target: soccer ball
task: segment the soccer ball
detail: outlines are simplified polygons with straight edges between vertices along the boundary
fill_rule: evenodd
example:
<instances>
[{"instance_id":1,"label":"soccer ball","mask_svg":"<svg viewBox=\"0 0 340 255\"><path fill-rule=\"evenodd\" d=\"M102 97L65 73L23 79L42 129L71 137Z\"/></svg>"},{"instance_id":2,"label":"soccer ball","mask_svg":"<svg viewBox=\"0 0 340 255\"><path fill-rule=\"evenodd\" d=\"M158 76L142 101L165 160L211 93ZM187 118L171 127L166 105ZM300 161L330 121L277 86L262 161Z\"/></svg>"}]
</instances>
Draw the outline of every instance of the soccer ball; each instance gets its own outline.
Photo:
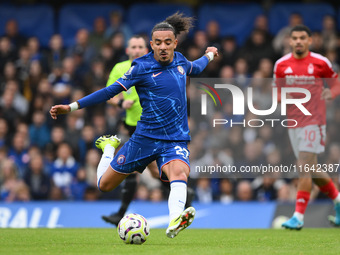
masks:
<instances>
[{"instance_id":1,"label":"soccer ball","mask_svg":"<svg viewBox=\"0 0 340 255\"><path fill-rule=\"evenodd\" d=\"M281 229L282 227L282 223L286 222L289 218L287 216L279 215L281 216L277 216L273 221L272 224L272 228L277 229Z\"/></svg>"},{"instance_id":2,"label":"soccer ball","mask_svg":"<svg viewBox=\"0 0 340 255\"><path fill-rule=\"evenodd\" d=\"M150 233L149 229L149 225L144 217L140 215L135 213L131 213L123 217L120 221L117 228L118 234L121 239L127 244L142 244L145 242L148 237Z\"/></svg>"}]
</instances>

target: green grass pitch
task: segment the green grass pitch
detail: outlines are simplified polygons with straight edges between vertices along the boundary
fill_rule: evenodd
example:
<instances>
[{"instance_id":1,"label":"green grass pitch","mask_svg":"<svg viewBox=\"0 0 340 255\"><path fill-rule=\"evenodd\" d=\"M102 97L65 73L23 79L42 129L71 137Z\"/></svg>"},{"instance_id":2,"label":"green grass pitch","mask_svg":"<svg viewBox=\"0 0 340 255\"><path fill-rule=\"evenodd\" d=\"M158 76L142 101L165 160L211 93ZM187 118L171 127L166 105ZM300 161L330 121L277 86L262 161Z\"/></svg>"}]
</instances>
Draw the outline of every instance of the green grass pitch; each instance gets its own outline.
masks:
<instances>
[{"instance_id":1,"label":"green grass pitch","mask_svg":"<svg viewBox=\"0 0 340 255\"><path fill-rule=\"evenodd\" d=\"M0 229L0 254L6 255L19 254L49 255L50 254L111 254L123 255L134 254L167 254L171 255L232 254L332 254L340 254L340 229L304 229L300 231L296 231L265 229L189 229L182 232L174 239L170 239L165 236L165 229L151 229L151 233L147 241L142 245L126 245L119 238L115 228L109 229L88 229Z\"/></svg>"}]
</instances>

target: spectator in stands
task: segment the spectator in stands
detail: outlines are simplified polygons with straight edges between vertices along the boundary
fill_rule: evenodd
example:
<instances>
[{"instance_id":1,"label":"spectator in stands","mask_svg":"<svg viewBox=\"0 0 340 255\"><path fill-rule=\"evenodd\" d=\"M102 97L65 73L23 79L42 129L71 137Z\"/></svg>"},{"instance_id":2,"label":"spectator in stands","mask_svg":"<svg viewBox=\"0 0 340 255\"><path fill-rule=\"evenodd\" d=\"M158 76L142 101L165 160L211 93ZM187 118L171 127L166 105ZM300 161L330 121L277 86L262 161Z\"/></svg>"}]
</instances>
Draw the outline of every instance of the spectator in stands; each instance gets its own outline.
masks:
<instances>
[{"instance_id":1,"label":"spectator in stands","mask_svg":"<svg viewBox=\"0 0 340 255\"><path fill-rule=\"evenodd\" d=\"M235 162L240 161L244 156L243 151L244 145L243 132L243 128L239 126L234 126L230 128L229 135L227 141L227 145L229 148L230 153L231 151L231 155Z\"/></svg>"},{"instance_id":2,"label":"spectator in stands","mask_svg":"<svg viewBox=\"0 0 340 255\"><path fill-rule=\"evenodd\" d=\"M114 53L113 57L115 62L115 63L127 60L125 49L126 49L124 45L125 45L125 40L124 35L122 32L118 32L114 34L113 35L111 38L110 43Z\"/></svg>"},{"instance_id":3,"label":"spectator in stands","mask_svg":"<svg viewBox=\"0 0 340 255\"><path fill-rule=\"evenodd\" d=\"M117 32L123 33L123 37L125 41L124 44L124 49L125 47L128 39L132 36L132 32L129 26L123 22L122 16L121 12L117 11L113 11L110 15L110 24L106 30L105 32L105 36L107 39L111 39L112 38L114 34L119 33Z\"/></svg>"},{"instance_id":4,"label":"spectator in stands","mask_svg":"<svg viewBox=\"0 0 340 255\"><path fill-rule=\"evenodd\" d=\"M20 114L19 113L14 106L14 95L11 91L7 90L5 90L5 91L0 99L0 117L1 117L5 119L8 125L9 135L10 137L14 134L16 125L19 118L20 118Z\"/></svg>"},{"instance_id":5,"label":"spectator in stands","mask_svg":"<svg viewBox=\"0 0 340 255\"><path fill-rule=\"evenodd\" d=\"M39 62L44 72L48 72L48 64L44 54L42 52L40 47L40 43L38 38L36 37L30 37L27 42L27 46L30 53L30 60L33 61L35 60Z\"/></svg>"},{"instance_id":6,"label":"spectator in stands","mask_svg":"<svg viewBox=\"0 0 340 255\"><path fill-rule=\"evenodd\" d=\"M245 58L248 64L249 68L249 72L252 73L258 68L259 63L262 58L275 59L276 59L274 50L271 45L270 41L266 41L265 33L262 30L258 29L254 29L251 34L250 38L248 38L245 44L241 49L241 56Z\"/></svg>"},{"instance_id":7,"label":"spectator in stands","mask_svg":"<svg viewBox=\"0 0 340 255\"><path fill-rule=\"evenodd\" d=\"M38 87L41 80L42 79L46 77L45 72L43 72L42 67L40 61L34 59L31 63L28 78L24 84L23 89L23 94L28 101L31 102L37 94Z\"/></svg>"},{"instance_id":8,"label":"spectator in stands","mask_svg":"<svg viewBox=\"0 0 340 255\"><path fill-rule=\"evenodd\" d=\"M8 37L11 43L11 47L16 51L20 50L18 49L25 45L27 40L24 36L19 33L18 24L16 20L15 19L11 19L7 21L5 25L5 36Z\"/></svg>"},{"instance_id":9,"label":"spectator in stands","mask_svg":"<svg viewBox=\"0 0 340 255\"><path fill-rule=\"evenodd\" d=\"M80 167L77 172L76 177L75 179L74 177L70 186L70 190L71 194L70 198L73 200L82 200L84 196L86 188L88 187L88 185L86 181L86 172L83 167Z\"/></svg>"},{"instance_id":10,"label":"spectator in stands","mask_svg":"<svg viewBox=\"0 0 340 255\"><path fill-rule=\"evenodd\" d=\"M52 86L48 81L46 78L41 78L38 84L36 93L33 98L30 105L30 110L28 114L28 118L31 120L35 111L41 111L45 113L47 113L50 106L53 104L54 100L52 96ZM49 119L47 119L47 124L49 124Z\"/></svg>"},{"instance_id":11,"label":"spectator in stands","mask_svg":"<svg viewBox=\"0 0 340 255\"><path fill-rule=\"evenodd\" d=\"M9 149L9 153L8 154L9 158L13 160L16 165L18 169L18 175L19 177L23 177L25 171L26 171L29 159L28 154L28 147L29 146L25 145L25 141L26 137L25 138L24 134L20 133L17 132L14 136L12 141L12 145Z\"/></svg>"},{"instance_id":12,"label":"spectator in stands","mask_svg":"<svg viewBox=\"0 0 340 255\"><path fill-rule=\"evenodd\" d=\"M203 31L199 30L194 33L193 42L193 44L197 46L200 50L200 54L201 56L204 52L209 42L205 31Z\"/></svg>"},{"instance_id":13,"label":"spectator in stands","mask_svg":"<svg viewBox=\"0 0 340 255\"><path fill-rule=\"evenodd\" d=\"M194 45L190 45L187 49L187 59L191 61L193 61L201 56L201 50L198 46Z\"/></svg>"},{"instance_id":14,"label":"spectator in stands","mask_svg":"<svg viewBox=\"0 0 340 255\"><path fill-rule=\"evenodd\" d=\"M16 110L21 116L25 116L27 114L28 110L28 102L24 96L20 93L18 83L16 80L10 80L6 83L5 87L5 91L4 94L7 93L11 94L13 97L13 106Z\"/></svg>"},{"instance_id":15,"label":"spectator in stands","mask_svg":"<svg viewBox=\"0 0 340 255\"><path fill-rule=\"evenodd\" d=\"M219 197L219 201L224 204L230 203L233 202L234 198L233 191L233 183L229 180L231 179L224 178L220 180L219 187L220 193Z\"/></svg>"},{"instance_id":16,"label":"spectator in stands","mask_svg":"<svg viewBox=\"0 0 340 255\"><path fill-rule=\"evenodd\" d=\"M101 48L99 56L99 58L104 64L104 71L107 77L110 73L112 69L112 68L116 63L114 55L116 55L115 54L110 44L109 43L105 43Z\"/></svg>"},{"instance_id":17,"label":"spectator in stands","mask_svg":"<svg viewBox=\"0 0 340 255\"><path fill-rule=\"evenodd\" d=\"M295 201L295 197L289 194L291 193L290 188L288 184L284 183L283 183L279 189L277 195L277 201L280 202L293 202Z\"/></svg>"},{"instance_id":18,"label":"spectator in stands","mask_svg":"<svg viewBox=\"0 0 340 255\"><path fill-rule=\"evenodd\" d=\"M225 65L234 66L235 63L237 59L239 52L235 38L232 36L226 36L222 41L222 64Z\"/></svg>"},{"instance_id":19,"label":"spectator in stands","mask_svg":"<svg viewBox=\"0 0 340 255\"><path fill-rule=\"evenodd\" d=\"M72 196L70 188L73 180L77 177L77 172L79 168L79 164L78 163L73 156L71 146L67 143L61 143L57 150L57 157L52 167L50 175L52 179L55 186L62 189L64 196L68 198Z\"/></svg>"},{"instance_id":20,"label":"spectator in stands","mask_svg":"<svg viewBox=\"0 0 340 255\"><path fill-rule=\"evenodd\" d=\"M323 39L324 45L327 51L330 50L334 50L336 49L337 41L337 32L335 20L333 16L327 15L323 17L322 29L321 34Z\"/></svg>"},{"instance_id":21,"label":"spectator in stands","mask_svg":"<svg viewBox=\"0 0 340 255\"><path fill-rule=\"evenodd\" d=\"M89 42L95 49L97 54L98 54L102 46L107 40L106 36L105 38L106 24L105 19L102 17L98 17L94 20L93 27L93 31L90 33L89 38Z\"/></svg>"},{"instance_id":22,"label":"spectator in stands","mask_svg":"<svg viewBox=\"0 0 340 255\"><path fill-rule=\"evenodd\" d=\"M55 103L62 103L69 102L70 99L71 89L72 76L74 71L74 65L73 58L68 57L64 59L63 63L63 67L58 65L54 66L52 71L53 72L49 74L48 79L49 82L52 86L52 90L53 96L55 100Z\"/></svg>"},{"instance_id":23,"label":"spectator in stands","mask_svg":"<svg viewBox=\"0 0 340 255\"><path fill-rule=\"evenodd\" d=\"M37 145L41 149L43 149L46 145L46 144L50 142L51 138L50 137L50 130L46 123L46 118L45 114L41 111L35 111L33 114L33 121L29 128L29 133L32 145Z\"/></svg>"},{"instance_id":24,"label":"spectator in stands","mask_svg":"<svg viewBox=\"0 0 340 255\"><path fill-rule=\"evenodd\" d=\"M260 60L258 69L262 74L263 78L272 78L273 76L273 71L272 73L273 67L273 61L271 59L267 58L263 58L261 59Z\"/></svg>"},{"instance_id":25,"label":"spectator in stands","mask_svg":"<svg viewBox=\"0 0 340 255\"><path fill-rule=\"evenodd\" d=\"M7 62L12 62L16 59L16 55L15 52L11 46L11 42L10 42L9 38L4 36L0 38L0 74L2 74L4 70L4 66L5 66Z\"/></svg>"},{"instance_id":26,"label":"spectator in stands","mask_svg":"<svg viewBox=\"0 0 340 255\"><path fill-rule=\"evenodd\" d=\"M211 203L213 200L213 191L211 185L211 179L203 177L202 177L197 180L196 192L197 200L201 203Z\"/></svg>"},{"instance_id":27,"label":"spectator in stands","mask_svg":"<svg viewBox=\"0 0 340 255\"><path fill-rule=\"evenodd\" d=\"M83 163L85 162L86 152L90 150L91 149L96 149L95 142L98 137L95 136L95 131L92 125L86 125L82 128L81 132L81 136L78 143L78 151L79 155L78 158L81 163Z\"/></svg>"},{"instance_id":28,"label":"spectator in stands","mask_svg":"<svg viewBox=\"0 0 340 255\"><path fill-rule=\"evenodd\" d=\"M338 143L331 143L329 147L325 161L326 164L339 164L340 162L340 144Z\"/></svg>"},{"instance_id":29,"label":"spectator in stands","mask_svg":"<svg viewBox=\"0 0 340 255\"><path fill-rule=\"evenodd\" d=\"M164 200L163 195L163 193L161 189L159 188L155 188L151 190L150 193L150 201L155 202L159 202Z\"/></svg>"},{"instance_id":30,"label":"spectator in stands","mask_svg":"<svg viewBox=\"0 0 340 255\"><path fill-rule=\"evenodd\" d=\"M252 184L254 190L255 196L255 200L263 202L266 201L271 201L276 199L277 197L277 190L280 186L279 183L276 183L276 179L273 175L269 174L266 175L262 176L261 176L255 179Z\"/></svg>"},{"instance_id":31,"label":"spectator in stands","mask_svg":"<svg viewBox=\"0 0 340 255\"><path fill-rule=\"evenodd\" d=\"M61 126L54 125L51 131L51 142L48 147L50 148L53 153L54 156L58 155L57 154L57 149L62 143L66 141L65 138L65 129Z\"/></svg>"},{"instance_id":32,"label":"spectator in stands","mask_svg":"<svg viewBox=\"0 0 340 255\"><path fill-rule=\"evenodd\" d=\"M339 74L340 69L340 65L338 63L339 56L338 56L336 51L334 50L328 50L326 53L326 55L327 59L331 62L333 70L337 73Z\"/></svg>"},{"instance_id":33,"label":"spectator in stands","mask_svg":"<svg viewBox=\"0 0 340 255\"><path fill-rule=\"evenodd\" d=\"M148 188L144 185L143 184L139 184L137 188L136 195L136 200L143 201L145 201L149 199L149 192Z\"/></svg>"},{"instance_id":34,"label":"spectator in stands","mask_svg":"<svg viewBox=\"0 0 340 255\"><path fill-rule=\"evenodd\" d=\"M82 28L77 31L75 39L76 43L68 49L68 56L73 56L81 54L85 63L89 66L92 61L96 56L96 51L94 47L89 43L89 31L86 29Z\"/></svg>"},{"instance_id":35,"label":"spectator in stands","mask_svg":"<svg viewBox=\"0 0 340 255\"><path fill-rule=\"evenodd\" d=\"M220 71L219 76L219 77L223 79L223 81L228 82L230 84L234 84L233 80L234 76L234 69L233 67L228 65L224 65L224 67L223 65Z\"/></svg>"},{"instance_id":36,"label":"spectator in stands","mask_svg":"<svg viewBox=\"0 0 340 255\"><path fill-rule=\"evenodd\" d=\"M94 186L89 186L85 189L84 194L83 200L86 201L97 201L99 198L99 193L98 189Z\"/></svg>"},{"instance_id":37,"label":"spectator in stands","mask_svg":"<svg viewBox=\"0 0 340 255\"><path fill-rule=\"evenodd\" d=\"M206 33L209 46L210 45L215 47L219 49L221 48L221 42L220 31L220 27L218 22L214 20L212 20L208 22L206 26Z\"/></svg>"},{"instance_id":38,"label":"spectator in stands","mask_svg":"<svg viewBox=\"0 0 340 255\"><path fill-rule=\"evenodd\" d=\"M312 35L312 43L310 47L310 50L316 53L323 55L325 55L326 51L325 44L324 46L323 38L320 32L313 32Z\"/></svg>"},{"instance_id":39,"label":"spectator in stands","mask_svg":"<svg viewBox=\"0 0 340 255\"><path fill-rule=\"evenodd\" d=\"M99 112L98 113L93 115L92 120L92 122L91 122L94 127L95 132L95 136L98 137L102 134L105 133L107 133L107 124L105 116Z\"/></svg>"},{"instance_id":40,"label":"spectator in stands","mask_svg":"<svg viewBox=\"0 0 340 255\"><path fill-rule=\"evenodd\" d=\"M107 77L105 73L104 62L98 59L94 61L93 61L91 65L91 69L85 76L83 90L85 94L89 94L94 92L104 87L107 81Z\"/></svg>"},{"instance_id":41,"label":"spectator in stands","mask_svg":"<svg viewBox=\"0 0 340 255\"><path fill-rule=\"evenodd\" d=\"M66 117L66 128L65 139L69 144L73 150L76 150L78 146L80 137L81 137L80 131L82 127L83 123L81 119L78 117L77 113L75 114L71 114Z\"/></svg>"},{"instance_id":42,"label":"spectator in stands","mask_svg":"<svg viewBox=\"0 0 340 255\"><path fill-rule=\"evenodd\" d=\"M254 199L253 194L253 190L251 184L248 180L242 180L237 184L236 195L236 199L243 202L250 201Z\"/></svg>"},{"instance_id":43,"label":"spectator in stands","mask_svg":"<svg viewBox=\"0 0 340 255\"><path fill-rule=\"evenodd\" d=\"M66 51L63 44L63 39L60 34L53 34L49 42L49 47L46 53L45 52L48 63L49 68L49 72L51 72L54 66L59 66L62 64L63 60L66 56Z\"/></svg>"},{"instance_id":44,"label":"spectator in stands","mask_svg":"<svg viewBox=\"0 0 340 255\"><path fill-rule=\"evenodd\" d=\"M1 168L2 180L0 192L0 199L7 202L20 201L28 201L29 199L29 192L28 188L25 184L18 176L18 174L15 165L13 161L9 159L7 159L2 163Z\"/></svg>"},{"instance_id":45,"label":"spectator in stands","mask_svg":"<svg viewBox=\"0 0 340 255\"><path fill-rule=\"evenodd\" d=\"M28 78L30 66L31 62L30 61L31 55L30 57L30 52L27 46L22 46L19 50L19 58L15 61L15 65L17 70L18 79L22 82L26 81L27 77Z\"/></svg>"},{"instance_id":46,"label":"spectator in stands","mask_svg":"<svg viewBox=\"0 0 340 255\"><path fill-rule=\"evenodd\" d=\"M10 143L9 139L10 139L9 135L8 134L8 125L6 120L2 118L0 118L0 148L8 147Z\"/></svg>"},{"instance_id":47,"label":"spectator in stands","mask_svg":"<svg viewBox=\"0 0 340 255\"><path fill-rule=\"evenodd\" d=\"M47 200L50 192L50 180L49 175L45 174L46 170L44 168L44 164L43 159L41 154L35 154L30 160L28 169L24 175L24 179L25 183L29 186L30 190L30 195L33 200Z\"/></svg>"},{"instance_id":48,"label":"spectator in stands","mask_svg":"<svg viewBox=\"0 0 340 255\"><path fill-rule=\"evenodd\" d=\"M6 86L6 83L11 80L15 80L18 81L17 76L16 68L13 62L7 62L4 66L4 68L3 73L0 73L0 94L3 94L4 91ZM17 83L19 84L20 92L21 93L23 92L21 84Z\"/></svg>"},{"instance_id":49,"label":"spectator in stands","mask_svg":"<svg viewBox=\"0 0 340 255\"><path fill-rule=\"evenodd\" d=\"M86 172L86 181L88 184L88 185L96 187L97 183L96 182L96 177L97 167L100 160L100 156L97 149L89 149L86 154L85 165L84 163L84 168Z\"/></svg>"},{"instance_id":50,"label":"spectator in stands","mask_svg":"<svg viewBox=\"0 0 340 255\"><path fill-rule=\"evenodd\" d=\"M251 77L249 73L248 72L248 62L243 58L238 58L235 63L235 72L234 76L237 87L238 86L242 89L246 89L244 88L248 87L250 80L249 78Z\"/></svg>"},{"instance_id":51,"label":"spectator in stands","mask_svg":"<svg viewBox=\"0 0 340 255\"><path fill-rule=\"evenodd\" d=\"M302 24L303 24L303 19L301 15L297 13L292 13L289 18L289 24L281 29L276 35L273 41L273 47L276 53L282 56L290 52L289 40L291 29L297 25Z\"/></svg>"},{"instance_id":52,"label":"spectator in stands","mask_svg":"<svg viewBox=\"0 0 340 255\"><path fill-rule=\"evenodd\" d=\"M268 19L266 15L261 14L256 17L254 24L254 29L258 29L262 31L263 32L265 36L265 40L268 42L272 43L273 37L271 33L269 32Z\"/></svg>"}]
</instances>

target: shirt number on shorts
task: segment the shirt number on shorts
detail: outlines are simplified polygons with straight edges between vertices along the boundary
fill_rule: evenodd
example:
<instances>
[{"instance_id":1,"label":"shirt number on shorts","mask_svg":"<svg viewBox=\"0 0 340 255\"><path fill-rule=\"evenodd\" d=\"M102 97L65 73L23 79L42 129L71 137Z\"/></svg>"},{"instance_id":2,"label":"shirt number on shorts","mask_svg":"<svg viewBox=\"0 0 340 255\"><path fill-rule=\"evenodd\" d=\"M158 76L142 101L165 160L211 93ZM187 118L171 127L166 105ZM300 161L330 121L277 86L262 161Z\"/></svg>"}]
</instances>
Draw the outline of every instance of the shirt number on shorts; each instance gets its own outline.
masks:
<instances>
[{"instance_id":1,"label":"shirt number on shorts","mask_svg":"<svg viewBox=\"0 0 340 255\"><path fill-rule=\"evenodd\" d=\"M176 154L179 155L180 155L185 159L187 159L189 155L189 151L185 148L179 147L181 146L177 146L173 148L176 150Z\"/></svg>"},{"instance_id":2,"label":"shirt number on shorts","mask_svg":"<svg viewBox=\"0 0 340 255\"><path fill-rule=\"evenodd\" d=\"M309 130L311 131L305 130L305 139L303 140L307 141L307 140L311 142L314 142L316 138L316 131L314 130Z\"/></svg>"}]
</instances>

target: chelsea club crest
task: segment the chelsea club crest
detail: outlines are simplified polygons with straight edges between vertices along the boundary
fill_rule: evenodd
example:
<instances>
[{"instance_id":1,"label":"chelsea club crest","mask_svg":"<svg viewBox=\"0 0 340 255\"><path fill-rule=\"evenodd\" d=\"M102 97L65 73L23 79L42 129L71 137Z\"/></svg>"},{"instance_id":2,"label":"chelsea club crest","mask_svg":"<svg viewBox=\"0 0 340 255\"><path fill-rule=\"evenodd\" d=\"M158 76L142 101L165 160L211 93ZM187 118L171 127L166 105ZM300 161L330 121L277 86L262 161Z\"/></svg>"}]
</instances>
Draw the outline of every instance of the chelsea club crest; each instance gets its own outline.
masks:
<instances>
[{"instance_id":1,"label":"chelsea club crest","mask_svg":"<svg viewBox=\"0 0 340 255\"><path fill-rule=\"evenodd\" d=\"M180 74L184 75L184 70L182 66L177 66L177 68L180 73Z\"/></svg>"}]
</instances>

